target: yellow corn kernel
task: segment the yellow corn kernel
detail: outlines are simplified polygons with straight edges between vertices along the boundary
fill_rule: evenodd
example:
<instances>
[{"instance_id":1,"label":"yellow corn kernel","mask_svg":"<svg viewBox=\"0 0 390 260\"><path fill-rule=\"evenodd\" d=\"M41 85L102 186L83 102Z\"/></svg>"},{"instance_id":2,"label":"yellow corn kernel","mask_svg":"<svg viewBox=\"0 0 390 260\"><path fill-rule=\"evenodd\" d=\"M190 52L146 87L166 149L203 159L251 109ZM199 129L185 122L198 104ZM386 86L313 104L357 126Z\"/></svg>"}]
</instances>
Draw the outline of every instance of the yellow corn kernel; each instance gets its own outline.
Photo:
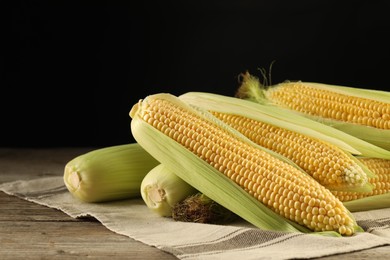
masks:
<instances>
[{"instance_id":1,"label":"yellow corn kernel","mask_svg":"<svg viewBox=\"0 0 390 260\"><path fill-rule=\"evenodd\" d=\"M272 91L269 92L269 98L282 105L307 114L314 115L337 120L369 126L382 129L390 129L390 104L386 103L359 97L354 97L349 95L338 93L323 89L316 88L314 84L306 84L302 82L287 82L281 84Z\"/></svg>"},{"instance_id":2,"label":"yellow corn kernel","mask_svg":"<svg viewBox=\"0 0 390 260\"><path fill-rule=\"evenodd\" d=\"M276 152L290 159L320 183L330 189L337 189L345 187L356 187L365 185L368 181L368 177L358 164L354 161L343 151L335 146L317 139L292 131L243 116L217 112L210 112L215 116L235 129L259 145Z\"/></svg>"},{"instance_id":3,"label":"yellow corn kernel","mask_svg":"<svg viewBox=\"0 0 390 260\"><path fill-rule=\"evenodd\" d=\"M370 192L359 192L337 191L332 191L333 194L343 202L355 200L367 197L389 193L390 191L390 160L381 159L375 158L359 158L359 160L363 162L368 168L376 174L377 177L369 178L369 182L373 185L373 190Z\"/></svg>"},{"instance_id":4,"label":"yellow corn kernel","mask_svg":"<svg viewBox=\"0 0 390 260\"><path fill-rule=\"evenodd\" d=\"M343 235L352 235L355 231L356 223L344 205L327 189L301 170L273 156L269 153L259 148L253 143L238 136L235 131L224 124L211 120L212 116L205 116L206 112L200 113L196 110L191 108L170 94L156 94L148 97L134 106L130 112L132 119L132 130L134 138L147 150L163 163L164 159L169 158L170 162L178 154L164 153L160 150L156 153L153 140L145 140L148 138L153 139L158 138L154 135L145 136L144 129L140 128L141 124L146 123L192 152L192 154L199 158L228 178L274 212L313 231L336 231ZM205 189L195 180L197 170L187 166L192 169L191 176L184 176L187 182L211 198L217 202L219 197L209 189ZM331 225L326 225L324 221L325 217L333 218ZM228 204L220 204L231 210ZM236 214L246 218L239 213L232 210Z\"/></svg>"}]
</instances>

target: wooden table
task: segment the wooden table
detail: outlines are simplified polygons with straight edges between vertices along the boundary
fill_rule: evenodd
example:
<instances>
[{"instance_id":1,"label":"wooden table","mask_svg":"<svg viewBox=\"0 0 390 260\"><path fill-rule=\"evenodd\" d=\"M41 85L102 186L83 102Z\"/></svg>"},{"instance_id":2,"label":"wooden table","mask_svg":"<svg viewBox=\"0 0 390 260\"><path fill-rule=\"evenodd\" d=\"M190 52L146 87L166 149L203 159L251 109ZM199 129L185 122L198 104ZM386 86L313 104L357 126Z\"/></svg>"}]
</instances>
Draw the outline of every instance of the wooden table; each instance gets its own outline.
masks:
<instances>
[{"instance_id":1,"label":"wooden table","mask_svg":"<svg viewBox=\"0 0 390 260\"><path fill-rule=\"evenodd\" d=\"M157 259L162 260L178 258L160 250L111 231L94 219L73 219L61 211L43 206L0 192L0 259L53 259L54 257L62 259L70 259L84 257L99 259L130 259L134 260L141 259ZM63 176L63 168L68 161L76 156L91 150L94 148L44 148L36 149L0 148L0 183L22 179L31 179L46 176ZM388 259L390 255L390 245L347 254L324 257L320 259Z\"/></svg>"}]
</instances>

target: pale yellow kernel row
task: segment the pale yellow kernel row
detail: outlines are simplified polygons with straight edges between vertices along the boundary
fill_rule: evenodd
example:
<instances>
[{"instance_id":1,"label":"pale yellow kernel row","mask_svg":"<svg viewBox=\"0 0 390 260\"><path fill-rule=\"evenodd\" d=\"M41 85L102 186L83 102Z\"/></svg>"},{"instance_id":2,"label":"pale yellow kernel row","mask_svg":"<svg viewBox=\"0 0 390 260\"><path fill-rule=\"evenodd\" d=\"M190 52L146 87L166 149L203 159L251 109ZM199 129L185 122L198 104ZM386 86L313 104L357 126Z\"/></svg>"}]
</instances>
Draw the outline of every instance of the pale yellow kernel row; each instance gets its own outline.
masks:
<instances>
[{"instance_id":1,"label":"pale yellow kernel row","mask_svg":"<svg viewBox=\"0 0 390 260\"><path fill-rule=\"evenodd\" d=\"M275 102L301 112L332 119L354 123L382 129L390 129L390 104L369 99L350 96L344 94L331 92L327 90L317 89L302 83L286 83L270 92L269 97Z\"/></svg>"}]
</instances>

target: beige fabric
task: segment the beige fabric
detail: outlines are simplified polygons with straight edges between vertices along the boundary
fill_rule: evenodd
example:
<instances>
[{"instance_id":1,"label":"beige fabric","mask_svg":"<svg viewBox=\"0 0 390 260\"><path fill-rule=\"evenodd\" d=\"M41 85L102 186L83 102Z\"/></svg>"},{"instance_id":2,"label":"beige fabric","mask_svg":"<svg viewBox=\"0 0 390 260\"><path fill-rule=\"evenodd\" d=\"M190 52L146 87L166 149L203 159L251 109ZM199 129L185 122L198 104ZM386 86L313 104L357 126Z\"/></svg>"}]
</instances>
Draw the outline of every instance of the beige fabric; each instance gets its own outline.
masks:
<instances>
[{"instance_id":1,"label":"beige fabric","mask_svg":"<svg viewBox=\"0 0 390 260\"><path fill-rule=\"evenodd\" d=\"M180 259L238 259L242 260L251 259L277 259L308 258L324 256L340 253L349 252L390 244L390 209L377 210L373 211L354 213L358 223L368 232L360 233L352 237L335 238L308 234L275 232L261 230L244 221L224 226L220 225L176 222L169 218L161 218L147 208L141 199L137 199L95 204L83 203L74 198L64 186L62 177L49 177L34 180L5 183L0 185L0 189L8 194L17 196L39 204L58 209L75 218L87 216L93 216L111 231L124 235L173 254Z\"/></svg>"}]
</instances>

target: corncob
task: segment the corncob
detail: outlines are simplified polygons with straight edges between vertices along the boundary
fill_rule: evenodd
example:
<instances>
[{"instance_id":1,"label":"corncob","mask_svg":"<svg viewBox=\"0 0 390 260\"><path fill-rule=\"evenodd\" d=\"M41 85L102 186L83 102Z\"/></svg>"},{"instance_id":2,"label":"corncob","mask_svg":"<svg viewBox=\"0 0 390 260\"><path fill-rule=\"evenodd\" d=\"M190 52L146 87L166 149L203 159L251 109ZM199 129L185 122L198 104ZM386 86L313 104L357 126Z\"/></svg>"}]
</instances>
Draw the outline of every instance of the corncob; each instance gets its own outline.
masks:
<instances>
[{"instance_id":1,"label":"corncob","mask_svg":"<svg viewBox=\"0 0 390 260\"><path fill-rule=\"evenodd\" d=\"M390 160L390 151L372 144L354 136L334 128L297 114L293 112L278 107L265 105L255 102L211 93L199 92L188 92L178 97L186 102L197 106L201 106L205 109L213 111L234 114L239 114L257 121L258 120L309 136L309 137L319 139L336 146L350 154L383 159Z\"/></svg>"},{"instance_id":2,"label":"corncob","mask_svg":"<svg viewBox=\"0 0 390 260\"><path fill-rule=\"evenodd\" d=\"M147 97L133 106L130 112L132 134L139 144L148 152L185 181L210 198L259 228L289 231L301 231L308 232L312 231L333 232L349 236L361 229L356 223L353 217L340 201L327 189L304 172L250 141L235 130L201 109L194 109L171 94L156 94Z\"/></svg>"},{"instance_id":3,"label":"corncob","mask_svg":"<svg viewBox=\"0 0 390 260\"><path fill-rule=\"evenodd\" d=\"M272 113L265 114L260 105L251 105L246 107L250 102L208 93L187 93L179 97L183 100L192 105L206 109L216 117L222 121L235 129L257 144L282 155L288 158L300 167L320 183L330 189L335 190L353 190L357 192L367 192L372 190L371 186L368 182L368 176L372 177L375 175L365 167L355 158L349 153L343 150L337 146L324 140L332 141L329 137L324 136L322 141L320 138L324 135L309 129L295 126L274 117L269 117ZM304 134L311 132L309 135Z\"/></svg>"},{"instance_id":4,"label":"corncob","mask_svg":"<svg viewBox=\"0 0 390 260\"><path fill-rule=\"evenodd\" d=\"M361 89L349 87L309 82L286 82L271 86L262 86L258 79L248 73L242 75L242 83L237 91L236 96L240 98L247 99L257 102L270 104L286 108L300 113L303 115L346 132L383 148L390 150L390 92L375 90Z\"/></svg>"},{"instance_id":5,"label":"corncob","mask_svg":"<svg viewBox=\"0 0 390 260\"><path fill-rule=\"evenodd\" d=\"M78 156L69 161L65 166L63 178L64 183L71 194L78 199L85 202L101 202L132 198L141 198L140 186L143 179L152 168L160 163L150 155L137 143L126 144L100 148Z\"/></svg>"},{"instance_id":6,"label":"corncob","mask_svg":"<svg viewBox=\"0 0 390 260\"><path fill-rule=\"evenodd\" d=\"M390 192L390 160L386 160L375 158L359 158L364 164L376 174L377 177L369 178L369 182L373 185L373 190L370 192L362 192L356 193L358 192L338 191L332 191L333 194L343 202L361 199L367 197L385 194ZM388 204L384 204L381 206L388 206Z\"/></svg>"},{"instance_id":7,"label":"corncob","mask_svg":"<svg viewBox=\"0 0 390 260\"><path fill-rule=\"evenodd\" d=\"M337 147L316 139L308 137L299 133L241 116L223 113L213 112L212 114L224 122L241 132L251 140L256 143L289 158L321 184L330 189L338 189L354 187L362 187L367 184L368 178L366 174L357 163L352 160L346 153Z\"/></svg>"}]
</instances>

